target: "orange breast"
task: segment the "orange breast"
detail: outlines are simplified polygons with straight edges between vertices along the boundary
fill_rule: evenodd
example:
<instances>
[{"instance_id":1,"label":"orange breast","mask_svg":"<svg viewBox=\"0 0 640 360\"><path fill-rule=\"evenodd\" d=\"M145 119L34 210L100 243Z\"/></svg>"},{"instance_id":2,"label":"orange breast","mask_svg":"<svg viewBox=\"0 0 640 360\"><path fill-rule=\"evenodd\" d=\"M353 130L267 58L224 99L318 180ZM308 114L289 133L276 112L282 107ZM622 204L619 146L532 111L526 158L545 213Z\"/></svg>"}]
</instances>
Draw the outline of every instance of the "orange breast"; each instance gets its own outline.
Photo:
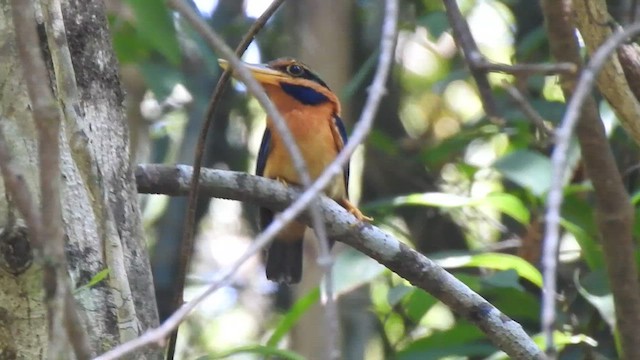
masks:
<instances>
[{"instance_id":1,"label":"orange breast","mask_svg":"<svg viewBox=\"0 0 640 360\"><path fill-rule=\"evenodd\" d=\"M266 88L270 97L283 116L305 160L310 177L315 180L335 158L338 152L331 128L335 110L331 104L316 106L305 106L272 89ZM273 179L278 178L294 184L301 184L300 179L281 137L273 125L270 119L267 119L267 125L272 133L272 145L265 167L264 176ZM346 197L346 185L341 175L334 178L325 190L326 194L335 199L340 199Z\"/></svg>"}]
</instances>

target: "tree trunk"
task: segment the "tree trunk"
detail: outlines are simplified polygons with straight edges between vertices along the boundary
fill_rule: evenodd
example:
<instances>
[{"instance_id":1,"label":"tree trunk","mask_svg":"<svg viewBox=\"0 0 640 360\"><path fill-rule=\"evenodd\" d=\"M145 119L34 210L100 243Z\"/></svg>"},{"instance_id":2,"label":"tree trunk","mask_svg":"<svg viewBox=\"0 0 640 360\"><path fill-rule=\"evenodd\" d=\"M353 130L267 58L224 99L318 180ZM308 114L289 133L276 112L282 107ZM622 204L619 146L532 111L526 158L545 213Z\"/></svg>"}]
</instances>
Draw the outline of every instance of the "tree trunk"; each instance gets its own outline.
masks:
<instances>
[{"instance_id":1,"label":"tree trunk","mask_svg":"<svg viewBox=\"0 0 640 360\"><path fill-rule=\"evenodd\" d=\"M64 116L60 136L62 206L69 274L77 308L89 339L92 354L97 355L120 343L134 338L158 322L145 239L141 227L136 188L128 155L129 136L123 106L123 93L120 87L117 62L114 57L103 2L99 0L62 0L63 29L73 64L72 78L77 88L76 93L64 98L60 69L51 65L56 63L56 54L48 48L55 40L47 34L44 24L38 24L42 54L50 70L50 79L41 79L42 83L50 83L61 105L72 105L77 117ZM31 249L21 220L13 221L19 214L3 195L0 200L0 300L0 358L34 359L47 357L47 316L43 298L41 259ZM17 50L9 0L0 0L0 127L15 164L23 175L34 199L41 198L38 176L37 136ZM100 272L107 269L109 276L90 287L84 287ZM159 350L134 354L134 358L160 358ZM36 16L41 22L48 17ZM3 183L0 191L6 191Z\"/></svg>"}]
</instances>

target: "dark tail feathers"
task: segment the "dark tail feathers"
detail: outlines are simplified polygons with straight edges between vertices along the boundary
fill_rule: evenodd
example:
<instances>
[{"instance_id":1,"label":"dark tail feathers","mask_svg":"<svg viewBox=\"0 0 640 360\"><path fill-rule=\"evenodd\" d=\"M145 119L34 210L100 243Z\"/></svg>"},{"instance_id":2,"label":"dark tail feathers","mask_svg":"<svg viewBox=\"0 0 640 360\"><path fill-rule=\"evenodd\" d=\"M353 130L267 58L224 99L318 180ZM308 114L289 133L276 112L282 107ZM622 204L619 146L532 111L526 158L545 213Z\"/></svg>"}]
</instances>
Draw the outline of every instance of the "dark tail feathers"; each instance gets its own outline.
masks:
<instances>
[{"instance_id":1,"label":"dark tail feathers","mask_svg":"<svg viewBox=\"0 0 640 360\"><path fill-rule=\"evenodd\" d=\"M302 239L294 241L279 241L276 239L271 245L268 251L266 265L266 277L270 280L283 284L294 284L300 282L302 271L303 256L302 249L303 242Z\"/></svg>"}]
</instances>

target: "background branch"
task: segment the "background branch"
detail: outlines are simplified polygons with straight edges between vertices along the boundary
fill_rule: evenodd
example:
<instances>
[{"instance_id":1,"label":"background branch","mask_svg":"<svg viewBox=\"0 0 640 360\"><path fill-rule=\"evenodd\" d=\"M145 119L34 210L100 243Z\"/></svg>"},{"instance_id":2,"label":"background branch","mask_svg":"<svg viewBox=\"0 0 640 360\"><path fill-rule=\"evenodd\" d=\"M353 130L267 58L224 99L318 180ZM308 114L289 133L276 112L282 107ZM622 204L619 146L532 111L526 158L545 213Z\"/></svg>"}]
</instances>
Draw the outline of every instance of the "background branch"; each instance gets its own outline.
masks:
<instances>
[{"instance_id":1,"label":"background branch","mask_svg":"<svg viewBox=\"0 0 640 360\"><path fill-rule=\"evenodd\" d=\"M567 73L577 73L577 66L571 63L527 64L506 64L494 63L487 60L482 54L478 52L479 56L475 57L474 67L489 72L495 72L516 75L531 75L535 74L548 75Z\"/></svg>"},{"instance_id":2,"label":"background branch","mask_svg":"<svg viewBox=\"0 0 640 360\"><path fill-rule=\"evenodd\" d=\"M631 359L640 358L640 334L637 330L637 325L640 321L640 291L634 253L635 253L632 231L633 223L633 209L616 165L595 100L589 95L597 75L609 57L624 40L640 31L640 24L636 24L624 32L620 32L611 37L594 53L588 66L583 70L577 84L575 76L563 75L561 85L566 98L570 98L564 118L556 133L556 145L552 157L553 170L552 183L548 196L543 264L545 289L543 301L542 321L547 343L548 356L556 357L552 335L555 319L556 271L559 232L560 208L563 198L562 187L566 171L568 149L573 130L577 125L576 132L582 153L583 161L594 187L596 202L596 215L615 306L617 327L621 335L622 351L621 357ZM581 59L572 21L573 14L570 0L554 1L543 1L543 10L546 17L552 55L560 61L569 61L580 65Z\"/></svg>"},{"instance_id":3,"label":"background branch","mask_svg":"<svg viewBox=\"0 0 640 360\"><path fill-rule=\"evenodd\" d=\"M484 61L484 57L480 52L470 31L469 27L458 6L456 0L444 0L447 16L452 27L454 38L459 49L462 49L463 53L473 77L477 85L480 97L486 114L491 118L498 118L499 116L496 104L487 75L487 70L478 65L481 64L486 66L487 62Z\"/></svg>"},{"instance_id":4,"label":"background branch","mask_svg":"<svg viewBox=\"0 0 640 360\"><path fill-rule=\"evenodd\" d=\"M503 87L507 93L514 101L523 113L540 132L542 137L545 141L554 136L553 131L546 125L545 120L533 107L530 102L528 102L524 95L514 86L503 80Z\"/></svg>"},{"instance_id":5,"label":"background branch","mask_svg":"<svg viewBox=\"0 0 640 360\"><path fill-rule=\"evenodd\" d=\"M619 60L618 56L611 56L606 62L602 70L597 77L598 89L616 113L622 126L636 143L640 145L640 103L630 88ZM589 53L593 53L608 39L613 35L612 29L618 26L608 26L614 23L607 9L607 3L603 0L593 0L589 1L573 1L573 7L576 26L582 36Z\"/></svg>"}]
</instances>

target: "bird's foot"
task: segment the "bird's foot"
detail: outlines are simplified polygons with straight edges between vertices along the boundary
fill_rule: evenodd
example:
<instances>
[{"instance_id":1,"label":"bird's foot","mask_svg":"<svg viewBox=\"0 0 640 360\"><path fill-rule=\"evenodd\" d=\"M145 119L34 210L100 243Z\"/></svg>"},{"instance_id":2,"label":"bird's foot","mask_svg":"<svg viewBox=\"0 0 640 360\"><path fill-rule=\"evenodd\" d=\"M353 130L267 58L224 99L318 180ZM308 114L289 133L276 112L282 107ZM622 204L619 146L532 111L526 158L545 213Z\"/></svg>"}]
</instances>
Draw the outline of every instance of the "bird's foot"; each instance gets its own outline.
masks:
<instances>
[{"instance_id":1,"label":"bird's foot","mask_svg":"<svg viewBox=\"0 0 640 360\"><path fill-rule=\"evenodd\" d=\"M363 221L370 222L374 219L365 215L354 205L347 199L346 198L340 200L340 205L344 207L348 212L355 216L358 220L362 222Z\"/></svg>"},{"instance_id":2,"label":"bird's foot","mask_svg":"<svg viewBox=\"0 0 640 360\"><path fill-rule=\"evenodd\" d=\"M284 178L280 177L276 177L275 180L278 181L278 182L286 187L289 187L290 183L285 180Z\"/></svg>"}]
</instances>

